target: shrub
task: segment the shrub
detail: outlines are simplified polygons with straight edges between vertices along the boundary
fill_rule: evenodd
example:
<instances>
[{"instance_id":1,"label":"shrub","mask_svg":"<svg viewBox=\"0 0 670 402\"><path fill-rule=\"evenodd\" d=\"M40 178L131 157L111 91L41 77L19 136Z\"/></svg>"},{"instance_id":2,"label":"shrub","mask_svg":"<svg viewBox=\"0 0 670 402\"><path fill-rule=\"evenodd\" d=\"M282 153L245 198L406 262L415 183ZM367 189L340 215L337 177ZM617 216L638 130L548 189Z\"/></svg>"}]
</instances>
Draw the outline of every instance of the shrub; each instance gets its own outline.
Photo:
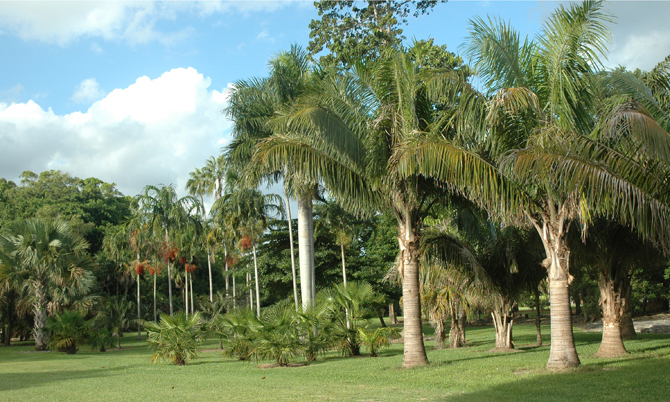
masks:
<instances>
[{"instance_id":1,"label":"shrub","mask_svg":"<svg viewBox=\"0 0 670 402\"><path fill-rule=\"evenodd\" d=\"M216 333L221 337L222 345L225 349L224 354L230 357L235 357L241 360L247 360L251 355L253 346L254 334L253 328L259 326L260 324L253 311L249 309L237 309L223 316L219 316L215 319L213 327Z\"/></svg>"},{"instance_id":2,"label":"shrub","mask_svg":"<svg viewBox=\"0 0 670 402\"><path fill-rule=\"evenodd\" d=\"M377 357L377 350L389 345L391 339L396 339L400 337L399 331L395 328L389 327L382 327L373 331L369 331L363 328L359 328L359 333L362 344L370 349L370 357Z\"/></svg>"},{"instance_id":3,"label":"shrub","mask_svg":"<svg viewBox=\"0 0 670 402\"><path fill-rule=\"evenodd\" d=\"M61 314L57 313L52 317L50 317L47 323L47 328L51 331L51 335L49 343L49 347L68 354L75 354L78 350L79 345L84 342L88 334L88 326L82 314L76 311L66 311Z\"/></svg>"},{"instance_id":4,"label":"shrub","mask_svg":"<svg viewBox=\"0 0 670 402\"><path fill-rule=\"evenodd\" d=\"M149 335L147 340L156 352L152 357L154 364L160 359L171 360L174 365L184 365L187 361L197 357L198 347L204 338L205 330L205 326L199 313L195 312L187 318L184 313L178 313L171 317L165 314L161 314L159 322L149 322L145 323L145 328Z\"/></svg>"},{"instance_id":5,"label":"shrub","mask_svg":"<svg viewBox=\"0 0 670 402\"><path fill-rule=\"evenodd\" d=\"M258 359L273 359L279 367L288 365L290 359L294 358L301 348L301 343L297 329L298 317L295 311L291 306L285 305L274 306L265 310L258 325L251 328L253 334L251 355Z\"/></svg>"}]
</instances>

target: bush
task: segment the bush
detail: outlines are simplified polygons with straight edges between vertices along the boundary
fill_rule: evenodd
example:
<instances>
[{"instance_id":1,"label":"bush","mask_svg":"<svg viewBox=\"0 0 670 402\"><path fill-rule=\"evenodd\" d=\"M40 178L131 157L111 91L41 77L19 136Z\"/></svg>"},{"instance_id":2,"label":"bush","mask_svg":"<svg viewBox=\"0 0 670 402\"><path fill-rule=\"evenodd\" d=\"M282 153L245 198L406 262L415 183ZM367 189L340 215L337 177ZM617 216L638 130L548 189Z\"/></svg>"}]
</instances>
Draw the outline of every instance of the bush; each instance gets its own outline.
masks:
<instances>
[{"instance_id":1,"label":"bush","mask_svg":"<svg viewBox=\"0 0 670 402\"><path fill-rule=\"evenodd\" d=\"M290 359L294 358L302 346L298 330L298 317L295 311L291 306L286 305L270 307L264 311L262 317L257 326L251 328L253 335L251 355L258 359L273 359L279 367L288 365Z\"/></svg>"},{"instance_id":2,"label":"bush","mask_svg":"<svg viewBox=\"0 0 670 402\"><path fill-rule=\"evenodd\" d=\"M88 326L82 314L76 311L66 311L61 314L57 313L52 317L50 317L47 323L47 328L51 333L51 337L49 343L49 347L68 354L75 354L78 350L80 344L84 342L88 334Z\"/></svg>"},{"instance_id":3,"label":"bush","mask_svg":"<svg viewBox=\"0 0 670 402\"><path fill-rule=\"evenodd\" d=\"M399 331L395 328L389 327L382 327L373 331L369 331L363 328L359 328L359 334L363 345L369 348L371 357L377 357L377 350L378 350L389 345L391 339L396 339L400 337Z\"/></svg>"},{"instance_id":4,"label":"bush","mask_svg":"<svg viewBox=\"0 0 670 402\"><path fill-rule=\"evenodd\" d=\"M212 327L216 333L220 336L222 345L225 349L224 354L230 357L235 357L241 360L248 360L251 355L253 347L254 333L253 328L259 326L260 324L253 311L249 309L237 309L223 316L218 316L214 321Z\"/></svg>"},{"instance_id":5,"label":"bush","mask_svg":"<svg viewBox=\"0 0 670 402\"><path fill-rule=\"evenodd\" d=\"M184 365L187 361L197 357L198 347L204 339L205 332L205 326L199 313L196 312L187 318L184 313L178 313L171 317L165 314L161 314L159 322L149 322L145 323L145 328L149 334L148 341L156 352L152 357L154 364L160 359L171 360L174 365Z\"/></svg>"}]
</instances>

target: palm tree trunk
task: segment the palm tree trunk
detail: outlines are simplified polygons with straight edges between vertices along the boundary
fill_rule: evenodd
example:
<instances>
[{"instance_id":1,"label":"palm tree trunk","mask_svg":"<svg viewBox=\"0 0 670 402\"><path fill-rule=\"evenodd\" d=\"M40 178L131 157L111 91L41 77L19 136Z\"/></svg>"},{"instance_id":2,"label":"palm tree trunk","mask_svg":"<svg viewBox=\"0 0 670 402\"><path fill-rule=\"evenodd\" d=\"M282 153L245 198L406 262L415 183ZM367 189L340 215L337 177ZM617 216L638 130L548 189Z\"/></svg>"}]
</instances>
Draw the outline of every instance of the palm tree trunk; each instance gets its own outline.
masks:
<instances>
[{"instance_id":1,"label":"palm tree trunk","mask_svg":"<svg viewBox=\"0 0 670 402\"><path fill-rule=\"evenodd\" d=\"M550 306L551 339L550 354L547 366L548 369L562 369L580 366L580 361L575 347L572 326L572 313L570 304L569 285L572 279L569 273L569 250L565 241L565 234L564 230L565 220L564 216L554 216L550 222L545 220L541 228L534 220L533 223L543 242L547 258L542 262L548 271ZM557 207L551 207L557 210L563 210Z\"/></svg>"},{"instance_id":2,"label":"palm tree trunk","mask_svg":"<svg viewBox=\"0 0 670 402\"><path fill-rule=\"evenodd\" d=\"M419 268L418 259L419 253L414 231L412 227L405 227L402 223L399 227L399 241L401 248L403 263L402 283L403 297L404 329L403 328L404 348L403 367L411 367L428 364L423 339L421 311L419 276ZM407 221L412 222L409 218L407 213Z\"/></svg>"},{"instance_id":3,"label":"palm tree trunk","mask_svg":"<svg viewBox=\"0 0 670 402\"><path fill-rule=\"evenodd\" d=\"M394 302L393 302L389 304L389 313L390 321L392 325L396 325L399 323L398 322L395 310L395 306Z\"/></svg>"},{"instance_id":4,"label":"palm tree trunk","mask_svg":"<svg viewBox=\"0 0 670 402\"><path fill-rule=\"evenodd\" d=\"M192 288L193 282L192 273L189 274L190 278L189 283L190 288L191 308L191 312L193 315L194 311L194 303L193 286Z\"/></svg>"},{"instance_id":5,"label":"palm tree trunk","mask_svg":"<svg viewBox=\"0 0 670 402\"><path fill-rule=\"evenodd\" d=\"M47 350L48 339L48 334L45 330L47 319L47 307L46 292L43 285L40 281L36 281L34 287L36 299L34 306L34 327L35 349L39 351Z\"/></svg>"},{"instance_id":6,"label":"palm tree trunk","mask_svg":"<svg viewBox=\"0 0 670 402\"><path fill-rule=\"evenodd\" d=\"M536 346L542 346L541 321L541 308L539 296L540 293L538 288L535 288L534 291L535 304L536 316L535 320L536 328Z\"/></svg>"},{"instance_id":7,"label":"palm tree trunk","mask_svg":"<svg viewBox=\"0 0 670 402\"><path fill-rule=\"evenodd\" d=\"M236 308L236 282L234 274L232 277L233 289L233 307Z\"/></svg>"},{"instance_id":8,"label":"palm tree trunk","mask_svg":"<svg viewBox=\"0 0 670 402\"><path fill-rule=\"evenodd\" d=\"M153 311L154 321L157 322L157 309L156 296L157 276L157 268L158 270L157 263L154 269L154 271L153 280L154 278L153 285Z\"/></svg>"},{"instance_id":9,"label":"palm tree trunk","mask_svg":"<svg viewBox=\"0 0 670 402\"><path fill-rule=\"evenodd\" d=\"M621 286L618 282L615 274L610 267L606 272L601 271L599 277L598 283L601 295L600 302L602 310L603 334L601 344L596 356L601 357L619 357L627 354L623 341L621 333L621 319L622 311Z\"/></svg>"},{"instance_id":10,"label":"palm tree trunk","mask_svg":"<svg viewBox=\"0 0 670 402\"><path fill-rule=\"evenodd\" d=\"M249 286L250 278L250 273L247 273L246 276L246 284L249 289L249 306L253 311L254 304L253 295L253 291L251 287Z\"/></svg>"},{"instance_id":11,"label":"palm tree trunk","mask_svg":"<svg viewBox=\"0 0 670 402\"><path fill-rule=\"evenodd\" d=\"M260 317L261 312L260 311L260 305L259 284L259 279L257 262L256 247L254 242L253 247L254 269L255 281L256 301L257 313L257 317L261 318Z\"/></svg>"},{"instance_id":12,"label":"palm tree trunk","mask_svg":"<svg viewBox=\"0 0 670 402\"><path fill-rule=\"evenodd\" d=\"M188 298L188 272L185 272L184 277L184 294L185 314L188 319L189 312L189 308L188 303L189 299Z\"/></svg>"},{"instance_id":13,"label":"palm tree trunk","mask_svg":"<svg viewBox=\"0 0 670 402\"><path fill-rule=\"evenodd\" d=\"M208 251L207 257L208 269L209 284L210 298L210 302L213 302L213 288L212 281L211 262L211 256L209 250Z\"/></svg>"},{"instance_id":14,"label":"palm tree trunk","mask_svg":"<svg viewBox=\"0 0 670 402\"><path fill-rule=\"evenodd\" d=\"M297 285L297 278L295 262L294 247L294 242L293 237L292 226L291 209L290 209L288 193L287 194L285 190L285 200L287 215L287 219L289 235L290 249L291 258L292 274L293 283L294 299L296 311L299 311L299 303Z\"/></svg>"},{"instance_id":15,"label":"palm tree trunk","mask_svg":"<svg viewBox=\"0 0 670 402\"><path fill-rule=\"evenodd\" d=\"M225 288L226 296L230 295L229 294L229 283L228 268L229 270L228 263L228 258L227 247L224 243L224 266L225 284Z\"/></svg>"},{"instance_id":16,"label":"palm tree trunk","mask_svg":"<svg viewBox=\"0 0 670 402\"><path fill-rule=\"evenodd\" d=\"M139 322L141 318L141 314L140 303L141 299L140 298L140 276L138 272L137 277L137 309L138 325L137 323L138 331L138 340L141 340L141 328Z\"/></svg>"},{"instance_id":17,"label":"palm tree trunk","mask_svg":"<svg viewBox=\"0 0 670 402\"><path fill-rule=\"evenodd\" d=\"M344 243L342 243L340 244L341 248L341 252L342 270L344 287L346 288L347 284L346 268L345 257L344 247Z\"/></svg>"},{"instance_id":18,"label":"palm tree trunk","mask_svg":"<svg viewBox=\"0 0 670 402\"><path fill-rule=\"evenodd\" d=\"M173 311L172 292L171 271L171 264L168 258L167 262L168 274L168 280L169 300L169 304L170 316L173 316ZM165 231L166 243L166 247L168 247L169 241L169 239L168 230L166 226Z\"/></svg>"},{"instance_id":19,"label":"palm tree trunk","mask_svg":"<svg viewBox=\"0 0 670 402\"><path fill-rule=\"evenodd\" d=\"M502 309L494 309L492 313L494 327L496 334L496 349L513 349L514 347L512 337L512 332L513 320L507 313L502 311L504 308Z\"/></svg>"},{"instance_id":20,"label":"palm tree trunk","mask_svg":"<svg viewBox=\"0 0 670 402\"><path fill-rule=\"evenodd\" d=\"M435 349L443 349L444 345L444 342L446 338L444 320L440 319L438 319L435 323Z\"/></svg>"},{"instance_id":21,"label":"palm tree trunk","mask_svg":"<svg viewBox=\"0 0 670 402\"><path fill-rule=\"evenodd\" d=\"M298 226L299 248L300 281L301 285L302 306L305 310L314 303L314 299L315 289L313 289L314 277L313 231L312 212L312 199L311 195L303 194L298 195Z\"/></svg>"}]
</instances>

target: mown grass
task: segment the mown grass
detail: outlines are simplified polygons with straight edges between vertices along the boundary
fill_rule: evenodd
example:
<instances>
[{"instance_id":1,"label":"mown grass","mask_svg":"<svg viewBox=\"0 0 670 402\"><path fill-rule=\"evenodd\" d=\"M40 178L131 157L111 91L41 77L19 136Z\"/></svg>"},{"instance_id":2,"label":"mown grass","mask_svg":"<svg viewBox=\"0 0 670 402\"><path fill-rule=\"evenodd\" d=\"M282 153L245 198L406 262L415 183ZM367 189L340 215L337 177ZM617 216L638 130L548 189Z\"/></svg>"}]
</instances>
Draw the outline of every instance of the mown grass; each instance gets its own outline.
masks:
<instances>
[{"instance_id":1,"label":"mown grass","mask_svg":"<svg viewBox=\"0 0 670 402\"><path fill-rule=\"evenodd\" d=\"M491 327L468 327L467 332L468 347L456 350L434 350L432 341L427 342L429 366L402 370L402 344L381 351L379 358L344 358L332 353L320 357L317 362L301 367L264 369L256 362L241 362L226 358L218 351L202 352L200 358L181 368L167 363L152 365L150 359L151 353L145 341L136 341L136 335L128 333L122 340L122 351L92 352L85 346L75 355L54 352L44 353L24 353L33 350L32 344L0 348L0 401L49 401L184 400L190 401L229 400L238 401L265 400L438 401L552 401L575 400L620 401L666 401L670 392L670 335L641 334L637 340L625 342L631 355L617 359L600 359L593 357L599 345L600 334L583 332L575 327L575 337L582 364L579 368L558 373L544 370L550 348L523 346L536 343L534 325L517 325L514 330L518 352L492 353L494 333ZM203 348L217 349L217 340L211 339ZM549 341L548 328L544 326L545 342Z\"/></svg>"}]
</instances>

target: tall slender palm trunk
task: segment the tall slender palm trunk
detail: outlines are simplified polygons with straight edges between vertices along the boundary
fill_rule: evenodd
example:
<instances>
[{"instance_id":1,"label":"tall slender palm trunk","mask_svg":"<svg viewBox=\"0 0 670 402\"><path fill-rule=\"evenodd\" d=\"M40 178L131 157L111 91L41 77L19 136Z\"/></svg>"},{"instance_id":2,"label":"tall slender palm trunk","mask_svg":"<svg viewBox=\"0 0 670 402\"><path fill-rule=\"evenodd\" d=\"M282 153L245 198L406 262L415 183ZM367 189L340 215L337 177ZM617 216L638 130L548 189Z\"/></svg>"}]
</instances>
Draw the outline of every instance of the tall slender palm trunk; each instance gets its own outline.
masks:
<instances>
[{"instance_id":1,"label":"tall slender palm trunk","mask_svg":"<svg viewBox=\"0 0 670 402\"><path fill-rule=\"evenodd\" d=\"M261 313L260 303L259 286L259 282L258 267L257 262L256 247L254 242L253 247L254 269L255 289L256 295L256 299L257 317L261 318L260 317Z\"/></svg>"},{"instance_id":2,"label":"tall slender palm trunk","mask_svg":"<svg viewBox=\"0 0 670 402\"><path fill-rule=\"evenodd\" d=\"M347 285L346 265L345 260L344 243L342 243L340 244L341 248L341 254L342 268L343 282L345 289Z\"/></svg>"},{"instance_id":3,"label":"tall slender palm trunk","mask_svg":"<svg viewBox=\"0 0 670 402\"><path fill-rule=\"evenodd\" d=\"M168 286L169 304L170 316L173 316L173 312L172 291L171 270L171 264L169 260L170 259L167 260L168 276L167 274L168 280ZM166 247L168 246L169 242L168 228L166 226L165 231Z\"/></svg>"},{"instance_id":4,"label":"tall slender palm trunk","mask_svg":"<svg viewBox=\"0 0 670 402\"><path fill-rule=\"evenodd\" d=\"M315 294L314 283L314 264L313 241L312 200L312 196L303 194L298 196L298 227L299 249L300 280L301 286L302 308L306 309L314 303Z\"/></svg>"},{"instance_id":5,"label":"tall slender palm trunk","mask_svg":"<svg viewBox=\"0 0 670 402\"><path fill-rule=\"evenodd\" d=\"M141 315L140 302L141 302L140 295L140 276L138 272L137 277L137 314L138 322L137 326L138 332L138 340L141 340L141 328L139 323L141 319Z\"/></svg>"},{"instance_id":6,"label":"tall slender palm trunk","mask_svg":"<svg viewBox=\"0 0 670 402\"><path fill-rule=\"evenodd\" d=\"M157 277L157 266L156 266L154 271L153 280L153 312L154 320L156 323L157 319L157 302L156 297Z\"/></svg>"},{"instance_id":7,"label":"tall slender palm trunk","mask_svg":"<svg viewBox=\"0 0 670 402\"><path fill-rule=\"evenodd\" d=\"M227 247L224 243L224 261L225 289L225 293L227 297L229 294L229 283L228 268L229 270L228 263L228 256Z\"/></svg>"},{"instance_id":8,"label":"tall slender palm trunk","mask_svg":"<svg viewBox=\"0 0 670 402\"><path fill-rule=\"evenodd\" d=\"M297 312L299 309L299 303L297 285L297 278L295 262L294 244L292 226L292 220L288 194L285 191L285 200L287 215L287 219L289 235L290 249L291 258L292 274L294 297L295 307Z\"/></svg>"},{"instance_id":9,"label":"tall slender palm trunk","mask_svg":"<svg viewBox=\"0 0 670 402\"><path fill-rule=\"evenodd\" d=\"M209 250L208 251L207 255L208 271L209 283L209 287L210 295L209 293L210 298L210 302L213 302L213 286L212 281L211 262L211 256Z\"/></svg>"},{"instance_id":10,"label":"tall slender palm trunk","mask_svg":"<svg viewBox=\"0 0 670 402\"><path fill-rule=\"evenodd\" d=\"M246 284L249 289L249 306L253 311L254 304L253 295L253 291L251 287L249 286L250 280L250 273L247 273L246 276Z\"/></svg>"},{"instance_id":11,"label":"tall slender palm trunk","mask_svg":"<svg viewBox=\"0 0 670 402\"><path fill-rule=\"evenodd\" d=\"M193 286L193 282L192 273L189 273L190 281L189 279L190 293L191 311L191 313L194 313L194 303Z\"/></svg>"},{"instance_id":12,"label":"tall slender palm trunk","mask_svg":"<svg viewBox=\"0 0 670 402\"><path fill-rule=\"evenodd\" d=\"M185 272L184 279L184 304L185 314L188 319L189 312L188 303L188 274L189 273Z\"/></svg>"}]
</instances>

